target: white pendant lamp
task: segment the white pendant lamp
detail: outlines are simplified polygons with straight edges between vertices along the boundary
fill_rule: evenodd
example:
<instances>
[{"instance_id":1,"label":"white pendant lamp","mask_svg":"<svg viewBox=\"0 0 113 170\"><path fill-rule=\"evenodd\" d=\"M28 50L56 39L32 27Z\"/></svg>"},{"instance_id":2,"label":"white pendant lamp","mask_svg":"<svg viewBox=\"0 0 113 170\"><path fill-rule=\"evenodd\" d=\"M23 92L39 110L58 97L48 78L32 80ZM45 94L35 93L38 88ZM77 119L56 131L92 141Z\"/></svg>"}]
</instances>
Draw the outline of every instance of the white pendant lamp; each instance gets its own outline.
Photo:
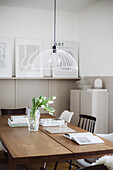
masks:
<instances>
[{"instance_id":1,"label":"white pendant lamp","mask_svg":"<svg viewBox=\"0 0 113 170\"><path fill-rule=\"evenodd\" d=\"M35 59L32 65L32 69L35 70L40 70L41 76L43 75L44 76L61 77L77 77L78 73L78 66L76 61L72 56L72 55L65 51L57 49L56 46L56 0L54 0L54 43L52 49L46 51L39 54Z\"/></svg>"}]
</instances>

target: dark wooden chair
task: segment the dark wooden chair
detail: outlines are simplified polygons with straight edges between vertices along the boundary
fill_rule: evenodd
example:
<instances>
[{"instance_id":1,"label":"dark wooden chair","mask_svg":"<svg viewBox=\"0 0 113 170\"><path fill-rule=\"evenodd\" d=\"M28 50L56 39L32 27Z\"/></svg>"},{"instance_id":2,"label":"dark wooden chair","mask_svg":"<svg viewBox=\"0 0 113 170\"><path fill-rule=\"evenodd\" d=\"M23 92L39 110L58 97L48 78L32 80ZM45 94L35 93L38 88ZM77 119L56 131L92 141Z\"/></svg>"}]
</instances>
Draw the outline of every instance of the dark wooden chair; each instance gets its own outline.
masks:
<instances>
[{"instance_id":1,"label":"dark wooden chair","mask_svg":"<svg viewBox=\"0 0 113 170\"><path fill-rule=\"evenodd\" d=\"M78 127L79 127L92 133L94 133L95 124L96 120L96 118L92 116L83 114L80 114L79 117ZM76 167L77 168L81 168L77 165L72 163L72 160L67 160L69 161L64 161L69 163L69 170L71 170L72 165ZM56 170L57 169L58 163L64 163L62 162L56 162L54 168L54 170Z\"/></svg>"},{"instance_id":2,"label":"dark wooden chair","mask_svg":"<svg viewBox=\"0 0 113 170\"><path fill-rule=\"evenodd\" d=\"M15 114L20 115L27 113L26 112L26 108L20 108L18 109L1 109L1 115L17 115ZM4 154L6 157L7 160L7 150L3 145L4 152L5 150Z\"/></svg>"},{"instance_id":3,"label":"dark wooden chair","mask_svg":"<svg viewBox=\"0 0 113 170\"><path fill-rule=\"evenodd\" d=\"M94 133L95 124L96 120L96 117L90 116L91 115L80 114L79 117L78 127L79 127L92 133Z\"/></svg>"},{"instance_id":4,"label":"dark wooden chair","mask_svg":"<svg viewBox=\"0 0 113 170\"><path fill-rule=\"evenodd\" d=\"M18 109L1 109L1 115L17 115L15 114L19 115L22 115L26 113L26 108L20 108ZM5 148L4 147L4 149L5 149Z\"/></svg>"},{"instance_id":5,"label":"dark wooden chair","mask_svg":"<svg viewBox=\"0 0 113 170\"><path fill-rule=\"evenodd\" d=\"M78 127L79 127L92 133L94 133L95 125L96 121L96 117L84 114L80 114L79 117ZM79 169L80 168L77 164L73 164L71 160L70 164L74 166ZM85 160L87 163L87 159L83 159L81 162L82 164L82 161L84 165ZM76 160L76 163L78 161L79 163L79 160Z\"/></svg>"},{"instance_id":6,"label":"dark wooden chair","mask_svg":"<svg viewBox=\"0 0 113 170\"><path fill-rule=\"evenodd\" d=\"M21 108L17 109L1 109L1 115L22 115L26 113L26 108ZM19 165L19 167L18 165L16 169L19 170L28 170L28 168L23 165ZM0 170L3 170L1 169L5 170L9 170L9 166L7 164L5 165L0 165ZM6 162L8 162L8 157L7 150L2 143L4 151L4 154L6 158Z\"/></svg>"},{"instance_id":7,"label":"dark wooden chair","mask_svg":"<svg viewBox=\"0 0 113 170\"><path fill-rule=\"evenodd\" d=\"M1 109L1 115L14 115L18 114L21 115L26 113L26 108L21 108L17 109Z\"/></svg>"}]
</instances>

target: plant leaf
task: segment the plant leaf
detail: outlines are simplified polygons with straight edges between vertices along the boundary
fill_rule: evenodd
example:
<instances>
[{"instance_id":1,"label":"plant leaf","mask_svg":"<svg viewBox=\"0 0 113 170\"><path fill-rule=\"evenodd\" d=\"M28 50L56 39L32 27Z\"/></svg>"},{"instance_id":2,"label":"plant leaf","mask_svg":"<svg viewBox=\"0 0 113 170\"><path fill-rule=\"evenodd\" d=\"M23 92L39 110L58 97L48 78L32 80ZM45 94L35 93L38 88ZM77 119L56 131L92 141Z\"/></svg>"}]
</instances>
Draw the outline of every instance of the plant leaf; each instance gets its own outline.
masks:
<instances>
[{"instance_id":1,"label":"plant leaf","mask_svg":"<svg viewBox=\"0 0 113 170\"><path fill-rule=\"evenodd\" d=\"M35 107L35 96L32 100L33 107Z\"/></svg>"}]
</instances>

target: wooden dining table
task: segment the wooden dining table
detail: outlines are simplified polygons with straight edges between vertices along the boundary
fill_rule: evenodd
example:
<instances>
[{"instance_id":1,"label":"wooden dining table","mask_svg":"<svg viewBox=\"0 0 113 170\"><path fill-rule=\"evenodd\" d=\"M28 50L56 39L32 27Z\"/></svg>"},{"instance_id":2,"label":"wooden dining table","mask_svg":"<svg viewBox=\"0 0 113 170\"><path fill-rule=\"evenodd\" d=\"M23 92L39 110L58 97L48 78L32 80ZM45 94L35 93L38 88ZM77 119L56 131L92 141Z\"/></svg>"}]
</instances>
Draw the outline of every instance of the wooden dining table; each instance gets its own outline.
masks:
<instances>
[{"instance_id":1,"label":"wooden dining table","mask_svg":"<svg viewBox=\"0 0 113 170\"><path fill-rule=\"evenodd\" d=\"M108 154L113 154L113 142L107 141L109 140L103 139L104 143L99 144L83 145L82 146L66 138L64 138L62 133L54 134L52 134L46 131L46 127L40 126L38 131L36 132L30 132L27 127L10 127L8 124L8 120L9 116L5 115L1 115L0 118L0 137L3 144L7 150L8 151L9 165L10 170L16 170L16 165L27 165L37 163L42 163L46 162L72 160L81 158L85 158L98 157ZM71 124L68 124L68 128L69 127L73 129L78 133L82 132L86 132L84 130L77 127ZM52 116L48 114L41 114L41 118L51 118Z\"/></svg>"}]
</instances>

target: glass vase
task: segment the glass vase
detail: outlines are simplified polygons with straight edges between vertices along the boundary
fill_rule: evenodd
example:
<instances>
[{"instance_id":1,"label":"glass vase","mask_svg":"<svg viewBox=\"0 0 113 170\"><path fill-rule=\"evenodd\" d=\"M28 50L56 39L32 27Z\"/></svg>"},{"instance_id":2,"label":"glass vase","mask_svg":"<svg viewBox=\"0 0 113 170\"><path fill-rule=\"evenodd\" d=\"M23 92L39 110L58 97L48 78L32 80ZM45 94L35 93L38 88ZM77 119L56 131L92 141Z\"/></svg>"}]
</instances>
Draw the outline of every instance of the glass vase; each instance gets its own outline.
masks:
<instances>
[{"instance_id":1,"label":"glass vase","mask_svg":"<svg viewBox=\"0 0 113 170\"><path fill-rule=\"evenodd\" d=\"M28 130L31 131L38 131L39 127L40 111L39 110L35 110L35 112L32 116L31 111L28 115Z\"/></svg>"}]
</instances>

